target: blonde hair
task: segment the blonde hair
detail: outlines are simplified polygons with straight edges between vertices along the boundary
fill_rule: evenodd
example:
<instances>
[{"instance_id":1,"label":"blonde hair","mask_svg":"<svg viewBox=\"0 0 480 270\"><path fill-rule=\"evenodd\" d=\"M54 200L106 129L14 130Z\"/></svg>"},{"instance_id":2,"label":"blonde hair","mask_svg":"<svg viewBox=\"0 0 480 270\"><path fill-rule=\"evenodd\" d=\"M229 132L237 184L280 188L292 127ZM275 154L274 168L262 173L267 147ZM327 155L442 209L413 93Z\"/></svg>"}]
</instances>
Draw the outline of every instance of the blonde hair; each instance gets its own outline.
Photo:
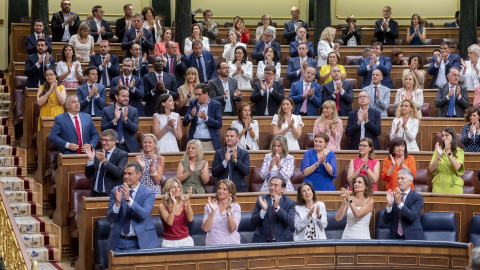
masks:
<instances>
[{"instance_id":1,"label":"blonde hair","mask_svg":"<svg viewBox=\"0 0 480 270\"><path fill-rule=\"evenodd\" d=\"M331 43L332 42L333 42L335 37L336 31L336 29L332 27L327 27L322 31L321 35L320 40L325 40Z\"/></svg>"},{"instance_id":2,"label":"blonde hair","mask_svg":"<svg viewBox=\"0 0 480 270\"><path fill-rule=\"evenodd\" d=\"M200 83L199 78L198 72L196 68L195 67L191 67L187 69L185 73L185 81L184 85L187 86L188 82L187 81L187 75L192 73L193 74L195 75L195 85L198 85Z\"/></svg>"},{"instance_id":3,"label":"blonde hair","mask_svg":"<svg viewBox=\"0 0 480 270\"><path fill-rule=\"evenodd\" d=\"M407 76L412 76L413 80L414 80L413 89L413 90L417 90L420 87L417 79L414 73L408 72L410 73L405 74L402 78L403 89L407 90L406 89L405 84L405 80Z\"/></svg>"},{"instance_id":4,"label":"blonde hair","mask_svg":"<svg viewBox=\"0 0 480 270\"><path fill-rule=\"evenodd\" d=\"M418 114L418 112L415 106L413 101L409 99L403 99L399 104L396 110L396 111L395 115L397 119L398 118L402 117L401 108L401 107L404 102L408 102L409 103L411 108L410 117L416 119L420 121Z\"/></svg>"},{"instance_id":5,"label":"blonde hair","mask_svg":"<svg viewBox=\"0 0 480 270\"><path fill-rule=\"evenodd\" d=\"M161 154L160 153L160 148L158 144L157 138L154 134L150 133L145 133L147 134L143 134L142 139L142 143L146 138L151 137L153 141L154 141L156 145L154 149L154 153L157 155Z\"/></svg>"},{"instance_id":6,"label":"blonde hair","mask_svg":"<svg viewBox=\"0 0 480 270\"><path fill-rule=\"evenodd\" d=\"M171 178L167 180L163 188L162 189L163 196L163 201L165 205L170 205L172 201L170 197L170 190L173 186L175 182L179 184L180 189L182 189L182 185L180 181L176 178ZM180 200L183 201L185 200L185 197L182 192L179 197Z\"/></svg>"},{"instance_id":7,"label":"blonde hair","mask_svg":"<svg viewBox=\"0 0 480 270\"><path fill-rule=\"evenodd\" d=\"M276 135L272 140L270 146L270 150L272 157L275 156L275 152L273 148L275 140L276 141L278 141L282 147L283 151L282 156L282 158L285 158L289 153L287 140L286 140L285 136L281 135Z\"/></svg>"},{"instance_id":8,"label":"blonde hair","mask_svg":"<svg viewBox=\"0 0 480 270\"><path fill-rule=\"evenodd\" d=\"M91 33L91 29L89 25L87 24L89 23L83 22L79 25L78 29L77 34L80 38L81 36L81 31L83 30L87 30L88 28L87 38L90 33Z\"/></svg>"},{"instance_id":9,"label":"blonde hair","mask_svg":"<svg viewBox=\"0 0 480 270\"><path fill-rule=\"evenodd\" d=\"M327 108L329 107L333 110L332 115L332 123L335 129L336 129L338 122L338 114L335 101L331 100L326 100L322 105L322 110L323 112L323 108ZM322 114L320 117L320 119L321 123L325 123L325 119L323 113Z\"/></svg>"},{"instance_id":10,"label":"blonde hair","mask_svg":"<svg viewBox=\"0 0 480 270\"><path fill-rule=\"evenodd\" d=\"M201 142L200 141L196 139L192 139L187 143L182 160L187 161L188 163L189 159L188 152L188 147L190 144L194 144L196 146L197 152L197 160L198 162L202 160L203 160L203 155L204 155L203 151L203 147Z\"/></svg>"}]
</instances>

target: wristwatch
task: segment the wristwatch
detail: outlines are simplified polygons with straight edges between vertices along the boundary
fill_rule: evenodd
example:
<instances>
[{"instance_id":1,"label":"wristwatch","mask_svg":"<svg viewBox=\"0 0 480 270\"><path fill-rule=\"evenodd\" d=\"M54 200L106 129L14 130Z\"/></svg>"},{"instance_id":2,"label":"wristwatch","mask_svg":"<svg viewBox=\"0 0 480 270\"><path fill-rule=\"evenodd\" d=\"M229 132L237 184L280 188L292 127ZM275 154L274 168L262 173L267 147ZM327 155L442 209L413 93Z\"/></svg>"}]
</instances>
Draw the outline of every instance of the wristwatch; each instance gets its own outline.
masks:
<instances>
[{"instance_id":1,"label":"wristwatch","mask_svg":"<svg viewBox=\"0 0 480 270\"><path fill-rule=\"evenodd\" d=\"M350 205L353 201L353 199L350 199L348 202Z\"/></svg>"},{"instance_id":2,"label":"wristwatch","mask_svg":"<svg viewBox=\"0 0 480 270\"><path fill-rule=\"evenodd\" d=\"M233 215L231 214L233 213L228 213L227 211L226 215L229 216Z\"/></svg>"},{"instance_id":3,"label":"wristwatch","mask_svg":"<svg viewBox=\"0 0 480 270\"><path fill-rule=\"evenodd\" d=\"M453 154L450 152L446 155L451 156Z\"/></svg>"},{"instance_id":4,"label":"wristwatch","mask_svg":"<svg viewBox=\"0 0 480 270\"><path fill-rule=\"evenodd\" d=\"M366 165L365 170L368 170L370 168L367 166Z\"/></svg>"}]
</instances>

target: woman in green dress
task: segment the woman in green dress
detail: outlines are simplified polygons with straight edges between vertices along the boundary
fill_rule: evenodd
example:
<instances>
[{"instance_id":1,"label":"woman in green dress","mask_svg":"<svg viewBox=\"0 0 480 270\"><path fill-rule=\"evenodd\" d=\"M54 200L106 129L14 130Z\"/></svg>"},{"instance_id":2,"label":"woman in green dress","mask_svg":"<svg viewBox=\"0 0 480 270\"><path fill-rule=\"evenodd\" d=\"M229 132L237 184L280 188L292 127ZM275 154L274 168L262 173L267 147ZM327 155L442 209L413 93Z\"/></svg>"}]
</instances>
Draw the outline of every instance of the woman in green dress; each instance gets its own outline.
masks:
<instances>
[{"instance_id":1,"label":"woman in green dress","mask_svg":"<svg viewBox=\"0 0 480 270\"><path fill-rule=\"evenodd\" d=\"M432 183L432 193L448 193L463 194L463 190L464 180L459 176L463 175L465 170L464 165L464 151L458 147L456 136L456 131L451 127L445 127L442 131L442 143L437 142L435 146L435 150L429 166L429 169L434 176Z\"/></svg>"},{"instance_id":2,"label":"woman in green dress","mask_svg":"<svg viewBox=\"0 0 480 270\"><path fill-rule=\"evenodd\" d=\"M177 168L177 173L176 177L182 184L183 193L187 193L190 188L191 187L194 194L204 194L205 192L204 186L209 180L208 161L203 159L203 150L201 142L199 140L193 139L187 143L186 151L184 153L183 159L181 159Z\"/></svg>"}]
</instances>

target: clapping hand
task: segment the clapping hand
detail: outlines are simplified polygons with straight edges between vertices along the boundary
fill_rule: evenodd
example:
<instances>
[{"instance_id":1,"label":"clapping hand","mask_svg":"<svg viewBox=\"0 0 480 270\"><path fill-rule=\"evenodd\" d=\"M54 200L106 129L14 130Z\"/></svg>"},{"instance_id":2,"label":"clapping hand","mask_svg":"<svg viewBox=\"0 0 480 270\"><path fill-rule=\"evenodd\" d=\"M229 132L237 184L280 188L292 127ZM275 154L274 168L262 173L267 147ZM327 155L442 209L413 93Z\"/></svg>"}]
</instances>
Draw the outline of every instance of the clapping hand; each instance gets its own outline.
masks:
<instances>
[{"instance_id":1,"label":"clapping hand","mask_svg":"<svg viewBox=\"0 0 480 270\"><path fill-rule=\"evenodd\" d=\"M395 200L395 202L398 204L396 205L400 205L402 203L401 198L401 192L398 186L395 190L394 194Z\"/></svg>"},{"instance_id":2,"label":"clapping hand","mask_svg":"<svg viewBox=\"0 0 480 270\"><path fill-rule=\"evenodd\" d=\"M146 165L144 160L143 159L142 155L138 155L135 157L135 161L140 164L140 166L143 168L141 169L145 168Z\"/></svg>"},{"instance_id":3,"label":"clapping hand","mask_svg":"<svg viewBox=\"0 0 480 270\"><path fill-rule=\"evenodd\" d=\"M461 58L461 65L465 68L463 69L467 69L467 65L465 61L464 62L463 58Z\"/></svg>"},{"instance_id":4,"label":"clapping hand","mask_svg":"<svg viewBox=\"0 0 480 270\"><path fill-rule=\"evenodd\" d=\"M394 198L394 194L391 190L390 188L386 193L387 207L391 207L393 206Z\"/></svg>"},{"instance_id":5,"label":"clapping hand","mask_svg":"<svg viewBox=\"0 0 480 270\"><path fill-rule=\"evenodd\" d=\"M123 187L119 186L115 188L115 194L116 206L119 207L121 203L122 197L123 199L123 193L122 188Z\"/></svg>"},{"instance_id":6,"label":"clapping hand","mask_svg":"<svg viewBox=\"0 0 480 270\"><path fill-rule=\"evenodd\" d=\"M201 111L196 115L199 117L205 120L206 120L207 116L205 111Z\"/></svg>"},{"instance_id":7,"label":"clapping hand","mask_svg":"<svg viewBox=\"0 0 480 270\"><path fill-rule=\"evenodd\" d=\"M132 78L131 82L130 83L130 89L133 90L135 89L135 78Z\"/></svg>"},{"instance_id":8,"label":"clapping hand","mask_svg":"<svg viewBox=\"0 0 480 270\"><path fill-rule=\"evenodd\" d=\"M196 107L193 107L191 110L190 114L193 118L195 116L196 112Z\"/></svg>"},{"instance_id":9,"label":"clapping hand","mask_svg":"<svg viewBox=\"0 0 480 270\"><path fill-rule=\"evenodd\" d=\"M106 161L106 156L105 151L103 148L102 151L95 152L95 154L98 160L103 163L104 162ZM91 147L85 147L85 151L87 152L88 151L93 151L88 149L91 149Z\"/></svg>"},{"instance_id":10,"label":"clapping hand","mask_svg":"<svg viewBox=\"0 0 480 270\"><path fill-rule=\"evenodd\" d=\"M441 157L443 154L443 149L441 147L439 142L438 141L435 145L435 150L437 151L438 157ZM445 143L446 145L446 142Z\"/></svg>"},{"instance_id":11,"label":"clapping hand","mask_svg":"<svg viewBox=\"0 0 480 270\"><path fill-rule=\"evenodd\" d=\"M313 215L314 212L316 208L316 205L315 205L311 207L307 215L307 218L310 219Z\"/></svg>"},{"instance_id":12,"label":"clapping hand","mask_svg":"<svg viewBox=\"0 0 480 270\"><path fill-rule=\"evenodd\" d=\"M351 200L350 191L346 189L343 186L340 190L341 194L340 196L345 198L347 202Z\"/></svg>"},{"instance_id":13,"label":"clapping hand","mask_svg":"<svg viewBox=\"0 0 480 270\"><path fill-rule=\"evenodd\" d=\"M454 93L455 89L454 91L454 88L450 88L452 89L449 89L449 93L447 94L449 99L451 98Z\"/></svg>"},{"instance_id":14,"label":"clapping hand","mask_svg":"<svg viewBox=\"0 0 480 270\"><path fill-rule=\"evenodd\" d=\"M125 106L124 109L123 116L123 120L125 123L128 119L128 106Z\"/></svg>"},{"instance_id":15,"label":"clapping hand","mask_svg":"<svg viewBox=\"0 0 480 270\"><path fill-rule=\"evenodd\" d=\"M171 189L169 190L170 200L171 200L173 205L175 205L177 202L173 192L173 189ZM173 208L172 211L173 213Z\"/></svg>"},{"instance_id":16,"label":"clapping hand","mask_svg":"<svg viewBox=\"0 0 480 270\"><path fill-rule=\"evenodd\" d=\"M461 96L461 89L460 85L457 85L456 90L456 94L457 98L460 98Z\"/></svg>"},{"instance_id":17,"label":"clapping hand","mask_svg":"<svg viewBox=\"0 0 480 270\"><path fill-rule=\"evenodd\" d=\"M213 212L214 212L218 209L217 208L215 204L212 200L210 196L208 198L208 204L212 211Z\"/></svg>"},{"instance_id":18,"label":"clapping hand","mask_svg":"<svg viewBox=\"0 0 480 270\"><path fill-rule=\"evenodd\" d=\"M295 123L295 119L294 121L293 116L290 120L289 126L291 129L294 125Z\"/></svg>"},{"instance_id":19,"label":"clapping hand","mask_svg":"<svg viewBox=\"0 0 480 270\"><path fill-rule=\"evenodd\" d=\"M268 205L265 199L262 198L262 196L259 196L258 199L261 206L264 211L267 211L268 207Z\"/></svg>"},{"instance_id":20,"label":"clapping hand","mask_svg":"<svg viewBox=\"0 0 480 270\"><path fill-rule=\"evenodd\" d=\"M236 89L234 93L234 96L235 98L241 95L241 91L238 89Z\"/></svg>"},{"instance_id":21,"label":"clapping hand","mask_svg":"<svg viewBox=\"0 0 480 270\"><path fill-rule=\"evenodd\" d=\"M87 148L86 151L87 157L89 161L93 161L95 156L95 155L94 151L90 148Z\"/></svg>"},{"instance_id":22,"label":"clapping hand","mask_svg":"<svg viewBox=\"0 0 480 270\"><path fill-rule=\"evenodd\" d=\"M186 199L185 199L187 202L190 201L192 194L193 189L191 185L187 193Z\"/></svg>"},{"instance_id":23,"label":"clapping hand","mask_svg":"<svg viewBox=\"0 0 480 270\"><path fill-rule=\"evenodd\" d=\"M206 161L205 160L201 162L199 166L199 172L202 173L203 173L203 171L206 165Z\"/></svg>"}]
</instances>

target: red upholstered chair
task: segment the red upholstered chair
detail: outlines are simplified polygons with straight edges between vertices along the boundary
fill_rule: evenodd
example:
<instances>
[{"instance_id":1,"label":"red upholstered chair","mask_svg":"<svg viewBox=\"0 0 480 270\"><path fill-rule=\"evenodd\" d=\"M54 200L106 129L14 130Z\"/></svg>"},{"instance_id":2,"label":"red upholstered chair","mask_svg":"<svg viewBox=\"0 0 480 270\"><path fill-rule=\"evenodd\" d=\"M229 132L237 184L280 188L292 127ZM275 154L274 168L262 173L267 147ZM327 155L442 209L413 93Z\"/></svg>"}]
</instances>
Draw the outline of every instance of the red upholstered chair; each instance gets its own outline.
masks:
<instances>
[{"instance_id":1,"label":"red upholstered chair","mask_svg":"<svg viewBox=\"0 0 480 270\"><path fill-rule=\"evenodd\" d=\"M422 43L425 45L433 45L432 39L424 39L426 40Z\"/></svg>"},{"instance_id":2,"label":"red upholstered chair","mask_svg":"<svg viewBox=\"0 0 480 270\"><path fill-rule=\"evenodd\" d=\"M53 197L53 201L56 195L55 173L55 169L56 170L58 166L57 162L58 152L58 147L52 143L51 144L50 140L46 140L45 151L46 151L45 156L45 163L44 161L45 167L45 172L44 170L45 179L48 185L47 192L49 196Z\"/></svg>"},{"instance_id":3,"label":"red upholstered chair","mask_svg":"<svg viewBox=\"0 0 480 270\"><path fill-rule=\"evenodd\" d=\"M305 133L304 140L304 150L309 150L314 148L314 134L312 133Z\"/></svg>"},{"instance_id":4,"label":"red upholstered chair","mask_svg":"<svg viewBox=\"0 0 480 270\"><path fill-rule=\"evenodd\" d=\"M361 56L356 55L354 56L345 56L345 65L352 65L352 62L358 59L360 59L363 57Z\"/></svg>"},{"instance_id":5,"label":"red upholstered chair","mask_svg":"<svg viewBox=\"0 0 480 270\"><path fill-rule=\"evenodd\" d=\"M12 96L11 94L12 99L11 101L12 105L13 121L13 125L16 127L15 130L16 139L18 139L22 136L23 132L23 115L22 106L24 99L24 93L25 83L28 77L24 76L16 76L14 82L14 88Z\"/></svg>"},{"instance_id":6,"label":"red upholstered chair","mask_svg":"<svg viewBox=\"0 0 480 270\"><path fill-rule=\"evenodd\" d=\"M457 45L458 47L459 42L459 38L443 38L444 43L445 42L449 42L451 46L453 45Z\"/></svg>"},{"instance_id":7,"label":"red upholstered chair","mask_svg":"<svg viewBox=\"0 0 480 270\"><path fill-rule=\"evenodd\" d=\"M389 104L389 106L387 110L387 113L388 117L395 117L395 113L397 109L398 105L393 104Z\"/></svg>"},{"instance_id":8,"label":"red upholstered chair","mask_svg":"<svg viewBox=\"0 0 480 270\"><path fill-rule=\"evenodd\" d=\"M163 189L163 188L167 180L171 178L175 178L176 176L176 171L163 171L163 173L161 183L162 191Z\"/></svg>"},{"instance_id":9,"label":"red upholstered chair","mask_svg":"<svg viewBox=\"0 0 480 270\"><path fill-rule=\"evenodd\" d=\"M217 178L213 177L210 173L209 180L206 185L205 183L204 186L203 184L206 193L212 193L215 186L216 179Z\"/></svg>"},{"instance_id":10,"label":"red upholstered chair","mask_svg":"<svg viewBox=\"0 0 480 270\"><path fill-rule=\"evenodd\" d=\"M334 43L339 43L340 45L344 45L344 43L342 39L336 39L335 38Z\"/></svg>"},{"instance_id":11,"label":"red upholstered chair","mask_svg":"<svg viewBox=\"0 0 480 270\"><path fill-rule=\"evenodd\" d=\"M358 89L358 82L356 78L346 78L348 79L344 80L348 82L352 85L353 89Z\"/></svg>"},{"instance_id":12,"label":"red upholstered chair","mask_svg":"<svg viewBox=\"0 0 480 270\"><path fill-rule=\"evenodd\" d=\"M221 41L217 44L225 44L229 43L228 40L229 39L218 39Z\"/></svg>"},{"instance_id":13,"label":"red upholstered chair","mask_svg":"<svg viewBox=\"0 0 480 270\"><path fill-rule=\"evenodd\" d=\"M219 63L219 56L214 56L216 55L213 56L215 63Z\"/></svg>"},{"instance_id":14,"label":"red upholstered chair","mask_svg":"<svg viewBox=\"0 0 480 270\"><path fill-rule=\"evenodd\" d=\"M70 175L70 205L69 209L70 211L68 216L70 225L70 234L72 238L78 238L77 216L82 209L82 196L89 197L90 195L90 188L92 179L86 178L84 173L74 173Z\"/></svg>"},{"instance_id":15,"label":"red upholstered chair","mask_svg":"<svg viewBox=\"0 0 480 270\"><path fill-rule=\"evenodd\" d=\"M461 174L461 178L464 180L463 193L466 194L475 194L476 192L477 177L476 176L474 171L470 170L466 170L462 176Z\"/></svg>"},{"instance_id":16,"label":"red upholstered chair","mask_svg":"<svg viewBox=\"0 0 480 270\"><path fill-rule=\"evenodd\" d=\"M290 180L295 189L295 191L297 190L299 186L303 183L305 176L300 169L301 168L296 168L295 167L294 172Z\"/></svg>"},{"instance_id":17,"label":"red upholstered chair","mask_svg":"<svg viewBox=\"0 0 480 270\"><path fill-rule=\"evenodd\" d=\"M423 117L431 117L430 104L428 103L423 103L421 108L422 116Z\"/></svg>"},{"instance_id":18,"label":"red upholstered chair","mask_svg":"<svg viewBox=\"0 0 480 270\"><path fill-rule=\"evenodd\" d=\"M403 43L403 39L396 39L395 41L395 45L402 45Z\"/></svg>"},{"instance_id":19,"label":"red upholstered chair","mask_svg":"<svg viewBox=\"0 0 480 270\"><path fill-rule=\"evenodd\" d=\"M257 168L251 168L250 181L250 192L260 192L262 186L264 182L264 179L261 178L260 175L261 168L259 167Z\"/></svg>"},{"instance_id":20,"label":"red upholstered chair","mask_svg":"<svg viewBox=\"0 0 480 270\"><path fill-rule=\"evenodd\" d=\"M420 192L431 192L431 177L427 169L417 169L417 174L415 178L414 179L414 183L415 191Z\"/></svg>"},{"instance_id":21,"label":"red upholstered chair","mask_svg":"<svg viewBox=\"0 0 480 270\"><path fill-rule=\"evenodd\" d=\"M433 135L434 137L432 141L432 148L430 149L434 150L436 142L442 143L441 137L441 133L437 133ZM462 133L457 133L457 141L458 147L462 148L463 149L464 147L461 138Z\"/></svg>"},{"instance_id":22,"label":"red upholstered chair","mask_svg":"<svg viewBox=\"0 0 480 270\"><path fill-rule=\"evenodd\" d=\"M272 141L274 137L273 132L269 132L265 133L266 132L260 132L259 138L258 142L259 150L269 150L270 148L271 141Z\"/></svg>"}]
</instances>

